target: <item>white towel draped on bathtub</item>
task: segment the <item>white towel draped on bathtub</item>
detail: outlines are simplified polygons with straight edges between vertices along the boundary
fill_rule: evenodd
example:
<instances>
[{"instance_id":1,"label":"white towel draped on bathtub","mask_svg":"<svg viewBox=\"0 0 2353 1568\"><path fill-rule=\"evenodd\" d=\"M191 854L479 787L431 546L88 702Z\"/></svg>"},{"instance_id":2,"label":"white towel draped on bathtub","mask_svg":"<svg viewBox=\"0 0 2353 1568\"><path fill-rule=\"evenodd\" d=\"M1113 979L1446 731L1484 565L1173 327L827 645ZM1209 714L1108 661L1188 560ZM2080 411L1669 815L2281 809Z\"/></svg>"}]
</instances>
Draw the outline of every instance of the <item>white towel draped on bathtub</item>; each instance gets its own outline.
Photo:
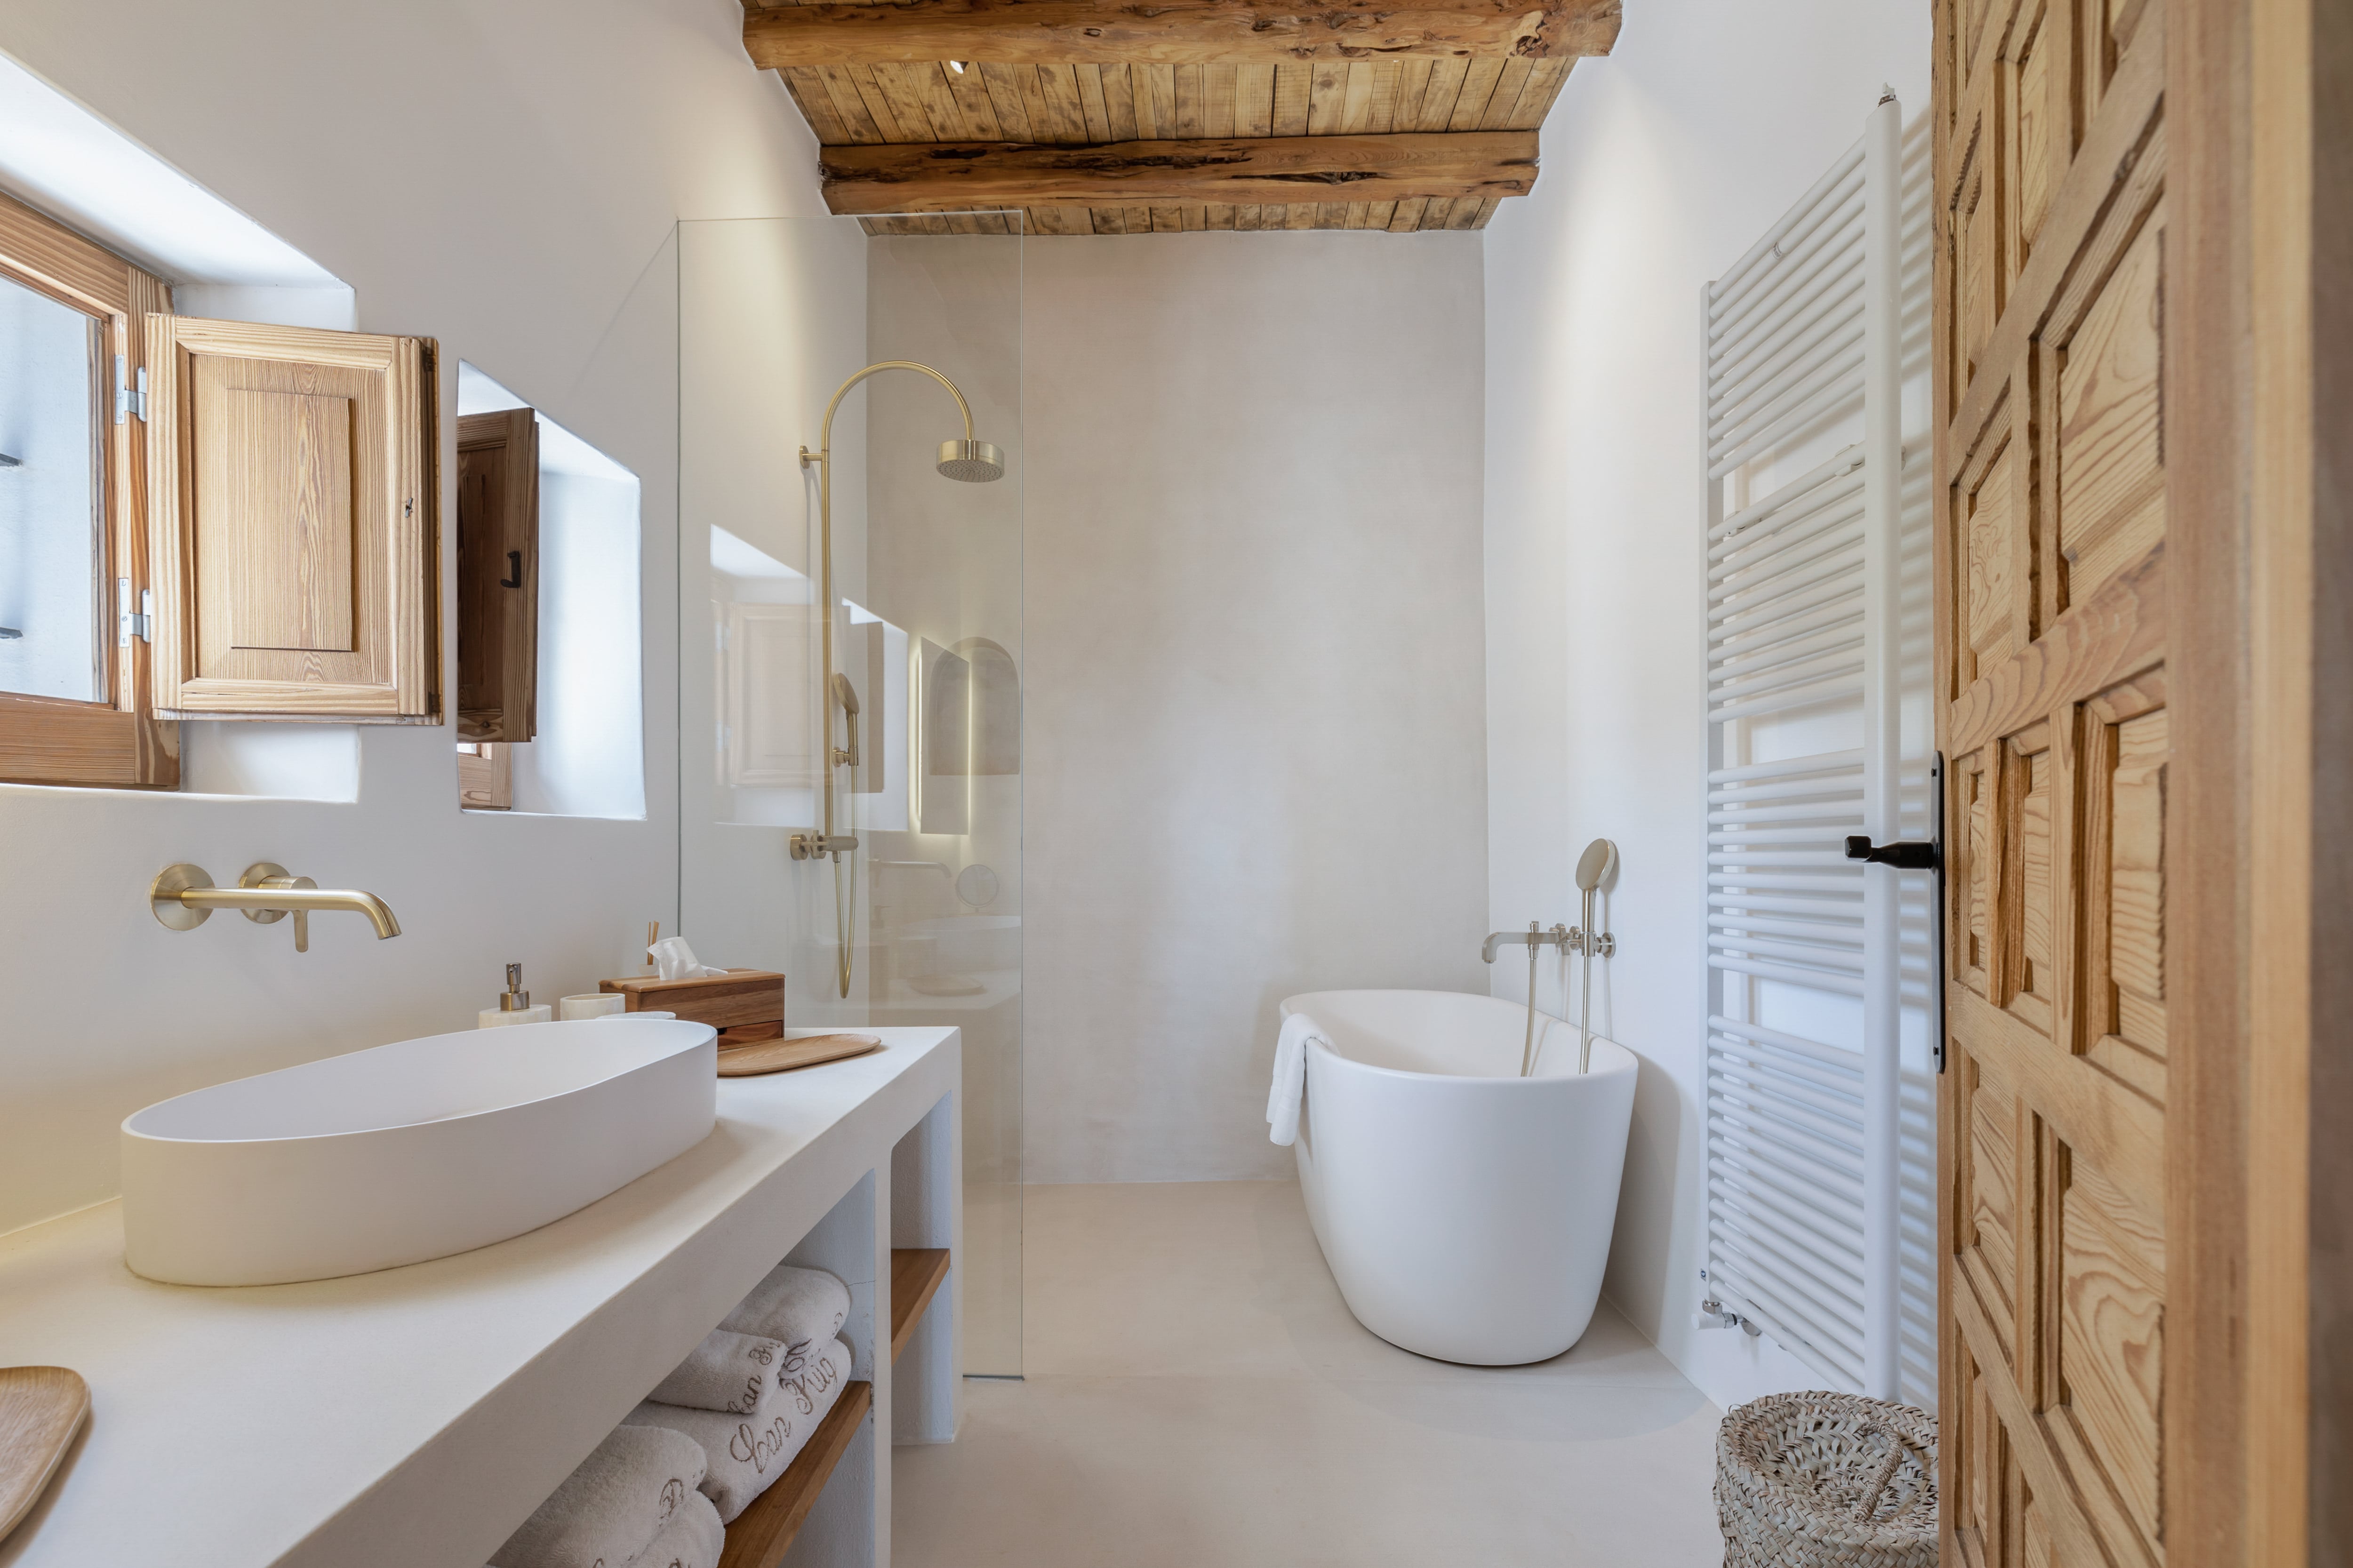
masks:
<instances>
[{"instance_id":1,"label":"white towel draped on bathtub","mask_svg":"<svg viewBox=\"0 0 2353 1568\"><path fill-rule=\"evenodd\" d=\"M1284 1019L1278 1040L1267 1111L1271 1143L1289 1146L1295 1142L1305 1087L1307 1043L1312 1039L1331 1045L1329 1038L1309 1016L1296 1012Z\"/></svg>"}]
</instances>

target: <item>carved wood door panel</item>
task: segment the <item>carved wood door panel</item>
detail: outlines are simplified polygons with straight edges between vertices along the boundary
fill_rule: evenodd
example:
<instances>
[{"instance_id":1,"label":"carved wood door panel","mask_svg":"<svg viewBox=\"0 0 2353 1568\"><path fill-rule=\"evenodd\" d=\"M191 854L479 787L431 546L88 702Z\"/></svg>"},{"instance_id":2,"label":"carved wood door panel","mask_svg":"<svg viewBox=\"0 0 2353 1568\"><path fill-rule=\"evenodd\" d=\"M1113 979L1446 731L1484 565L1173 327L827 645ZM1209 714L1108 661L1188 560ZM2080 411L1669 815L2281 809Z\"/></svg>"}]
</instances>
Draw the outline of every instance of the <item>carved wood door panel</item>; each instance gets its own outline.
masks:
<instances>
[{"instance_id":1,"label":"carved wood door panel","mask_svg":"<svg viewBox=\"0 0 2353 1568\"><path fill-rule=\"evenodd\" d=\"M2167 786L2168 757L2165 412L2167 174L2162 0L1936 0L1938 657L1947 798L1947 1067L1939 1091L1943 1456L1947 1562L1988 1567L2161 1563L2166 1552L2161 1419L2168 1282Z\"/></svg>"}]
</instances>

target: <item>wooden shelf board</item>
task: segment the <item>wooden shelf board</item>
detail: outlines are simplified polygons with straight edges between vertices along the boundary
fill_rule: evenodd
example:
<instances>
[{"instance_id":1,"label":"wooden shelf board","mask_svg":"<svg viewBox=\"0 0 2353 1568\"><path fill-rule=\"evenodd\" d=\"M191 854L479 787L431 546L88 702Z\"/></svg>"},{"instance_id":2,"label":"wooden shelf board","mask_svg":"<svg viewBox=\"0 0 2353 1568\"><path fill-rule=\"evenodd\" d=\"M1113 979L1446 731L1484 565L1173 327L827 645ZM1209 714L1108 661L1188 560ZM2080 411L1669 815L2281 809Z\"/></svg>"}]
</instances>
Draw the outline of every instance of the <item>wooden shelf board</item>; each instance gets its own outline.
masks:
<instances>
[{"instance_id":1,"label":"wooden shelf board","mask_svg":"<svg viewBox=\"0 0 2353 1568\"><path fill-rule=\"evenodd\" d=\"M891 1256L891 1356L895 1363L913 1333L913 1328L948 1273L951 1254L946 1248L893 1249Z\"/></svg>"},{"instance_id":2,"label":"wooden shelf board","mask_svg":"<svg viewBox=\"0 0 2353 1568\"><path fill-rule=\"evenodd\" d=\"M855 1380L846 1384L833 1407L786 1470L727 1528L719 1568L774 1568L780 1563L871 1406L872 1384Z\"/></svg>"}]
</instances>

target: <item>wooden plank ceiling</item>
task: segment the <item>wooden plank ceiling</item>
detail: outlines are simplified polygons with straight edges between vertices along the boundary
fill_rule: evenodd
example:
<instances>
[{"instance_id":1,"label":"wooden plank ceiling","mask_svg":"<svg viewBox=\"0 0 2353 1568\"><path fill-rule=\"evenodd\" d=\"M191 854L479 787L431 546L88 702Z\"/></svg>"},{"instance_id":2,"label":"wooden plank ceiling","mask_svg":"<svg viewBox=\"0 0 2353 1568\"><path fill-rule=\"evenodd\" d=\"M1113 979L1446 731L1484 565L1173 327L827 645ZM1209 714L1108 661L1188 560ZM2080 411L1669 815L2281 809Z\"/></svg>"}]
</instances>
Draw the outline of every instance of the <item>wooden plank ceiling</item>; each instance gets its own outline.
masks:
<instances>
[{"instance_id":1,"label":"wooden plank ceiling","mask_svg":"<svg viewBox=\"0 0 2353 1568\"><path fill-rule=\"evenodd\" d=\"M828 199L834 211L864 214L971 206L1020 211L861 218L870 233L1144 234L1217 229L1469 230L1483 227L1504 195L1524 194L1535 176L1535 135L1580 55L1605 53L1618 32L1618 0L1535 0L1538 9L1505 20L1489 37L1459 27L1439 44L1426 26L1405 49L1364 47L1364 32L1284 45L1244 31L1237 43L1073 33L1031 24L997 50L1018 60L891 59L891 53L956 46L956 31L908 27L898 43L836 24L913 16L928 3L849 5L790 0L745 0L747 45L755 61L774 64L823 146ZM1360 201L1268 201L1304 186L1345 192L1357 184L1450 193ZM1152 17L1177 6L1100 8L1106 18ZM1046 60L1066 37L1094 59ZM1232 63L1180 58L1223 52L1259 57ZM1261 197L1258 202L1185 200L1206 193ZM1352 26L1394 15L1352 10ZM1348 138L1324 148L1284 138ZM982 26L1019 24L965 20L965 39ZM1124 50L1138 58L1124 63L1100 58Z\"/></svg>"}]
</instances>

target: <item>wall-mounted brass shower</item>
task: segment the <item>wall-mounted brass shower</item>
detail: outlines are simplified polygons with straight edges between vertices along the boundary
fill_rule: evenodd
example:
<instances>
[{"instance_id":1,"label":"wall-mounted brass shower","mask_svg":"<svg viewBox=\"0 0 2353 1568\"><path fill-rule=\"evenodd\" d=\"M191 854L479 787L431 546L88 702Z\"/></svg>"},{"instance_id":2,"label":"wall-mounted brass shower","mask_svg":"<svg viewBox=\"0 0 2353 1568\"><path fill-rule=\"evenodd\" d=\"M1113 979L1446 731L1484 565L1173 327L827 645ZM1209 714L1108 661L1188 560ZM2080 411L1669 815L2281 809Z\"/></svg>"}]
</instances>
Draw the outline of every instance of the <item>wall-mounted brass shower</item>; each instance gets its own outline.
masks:
<instances>
[{"instance_id":1,"label":"wall-mounted brass shower","mask_svg":"<svg viewBox=\"0 0 2353 1568\"><path fill-rule=\"evenodd\" d=\"M976 439L970 405L956 384L938 370L915 361L885 361L868 365L847 379L831 397L825 414L818 449L798 448L801 468L818 467L819 479L821 679L824 715L821 750L827 761L821 771L822 825L820 833L796 833L789 839L790 855L797 861L830 856L835 864L839 946L838 974L840 994L847 998L851 972L851 929L855 908L854 881L844 904L841 858L860 847L856 835L835 833L834 769L860 765L856 723L860 706L849 679L833 668L835 601L832 574L830 432L836 412L849 391L864 380L886 370L910 370L934 378L955 398L964 422L964 437L940 444L934 467L943 477L964 482L991 482L1004 476L1004 454L997 445ZM847 746L835 747L833 725L837 708L847 725Z\"/></svg>"}]
</instances>

